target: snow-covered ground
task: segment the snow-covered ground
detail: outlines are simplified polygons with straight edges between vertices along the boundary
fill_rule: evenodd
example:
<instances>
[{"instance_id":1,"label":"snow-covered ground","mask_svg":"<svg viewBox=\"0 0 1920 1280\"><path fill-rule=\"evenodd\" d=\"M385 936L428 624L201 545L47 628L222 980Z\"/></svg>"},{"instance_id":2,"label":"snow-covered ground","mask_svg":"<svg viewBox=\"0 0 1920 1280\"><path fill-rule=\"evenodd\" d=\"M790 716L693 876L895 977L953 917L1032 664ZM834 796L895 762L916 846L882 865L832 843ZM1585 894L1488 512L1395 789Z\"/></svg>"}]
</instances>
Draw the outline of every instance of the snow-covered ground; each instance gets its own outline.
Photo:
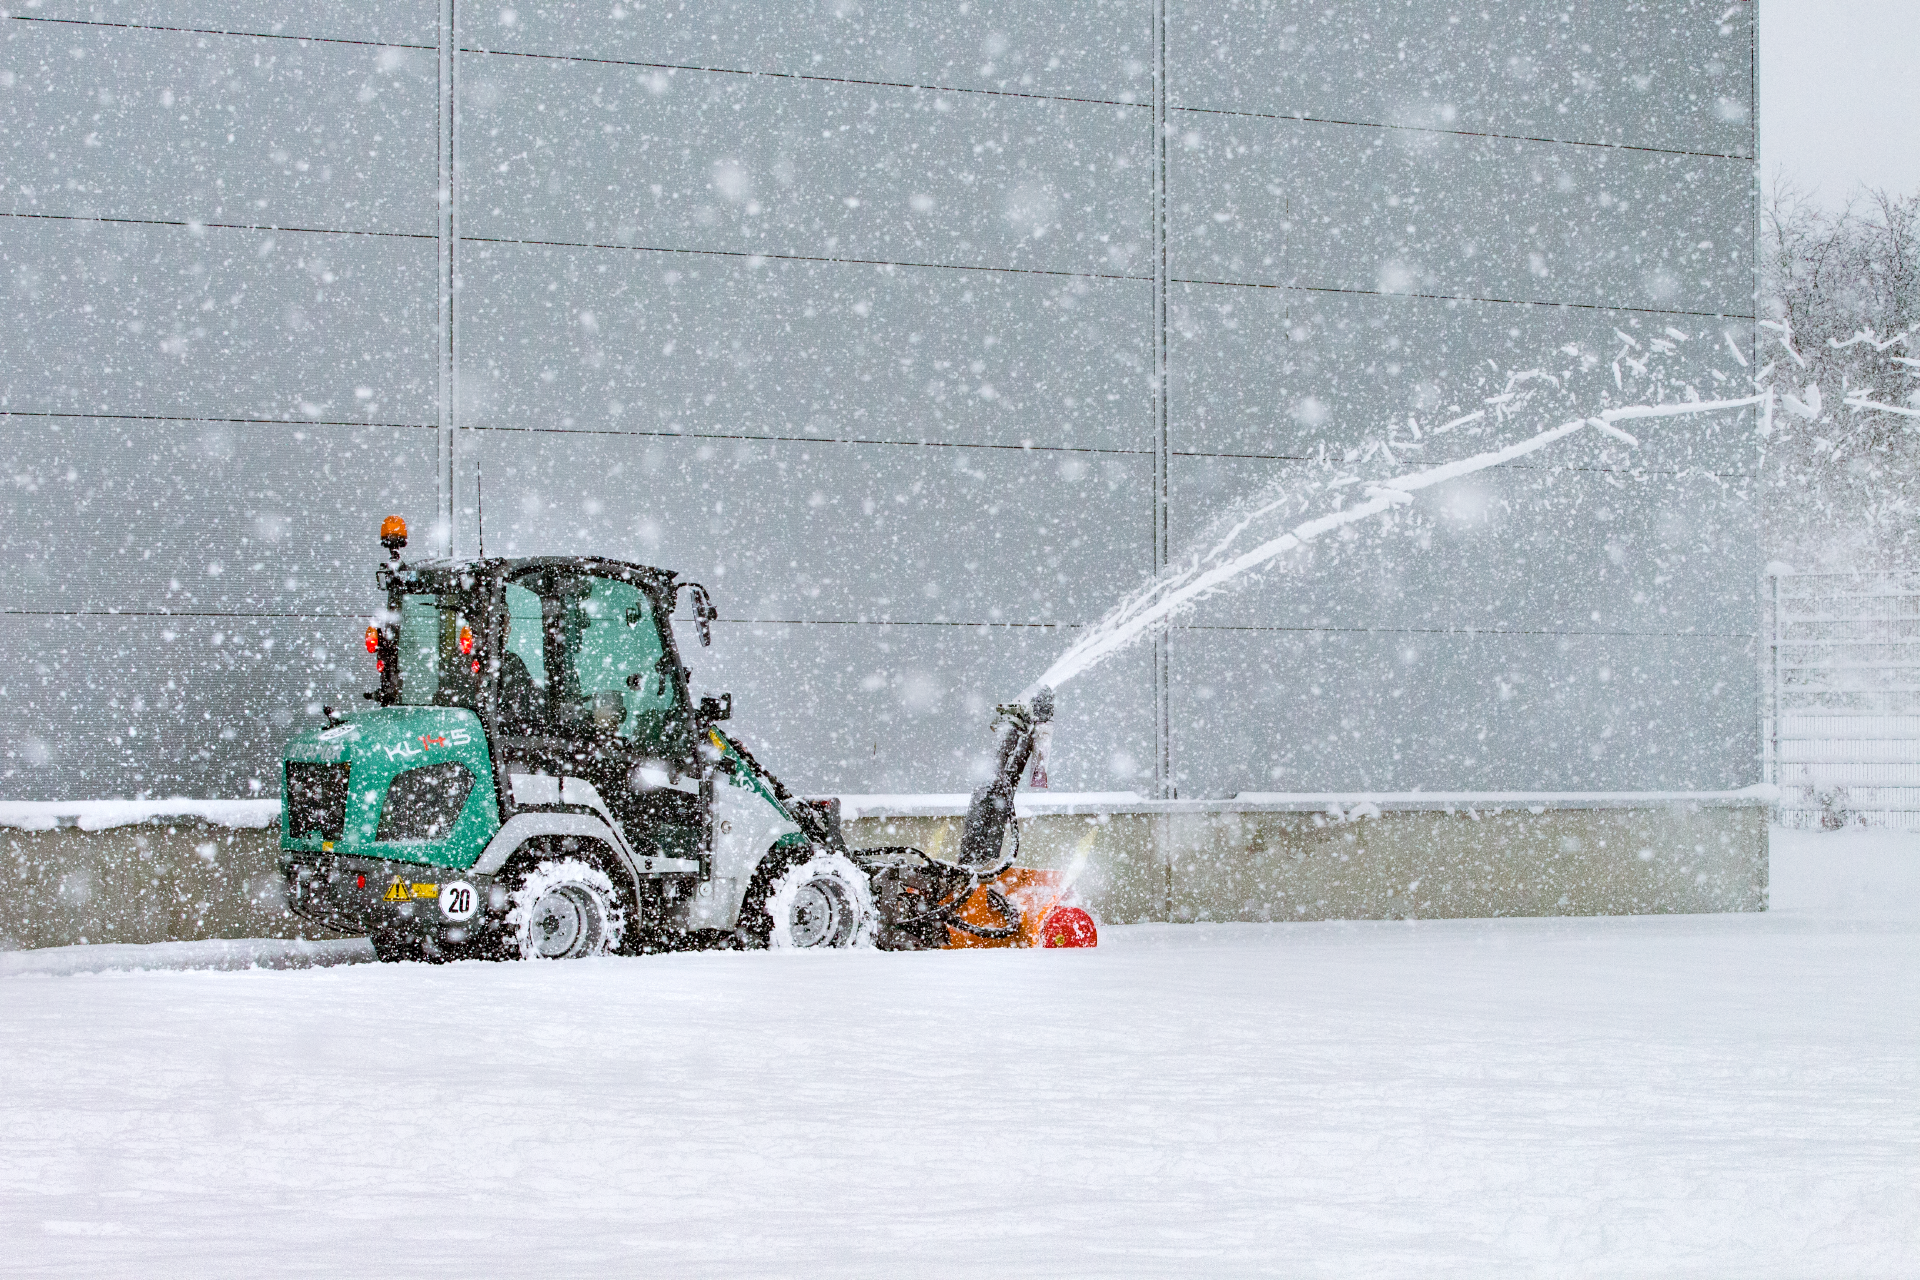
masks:
<instances>
[{"instance_id":1,"label":"snow-covered ground","mask_svg":"<svg viewBox=\"0 0 1920 1280\"><path fill-rule=\"evenodd\" d=\"M372 966L362 944L186 944L0 955L0 1273L39 1276L557 1274L705 1276L1920 1275L1920 837L1775 833L1772 913L1743 916L1110 928L1097 951L896 955L711 954L552 965Z\"/></svg>"}]
</instances>

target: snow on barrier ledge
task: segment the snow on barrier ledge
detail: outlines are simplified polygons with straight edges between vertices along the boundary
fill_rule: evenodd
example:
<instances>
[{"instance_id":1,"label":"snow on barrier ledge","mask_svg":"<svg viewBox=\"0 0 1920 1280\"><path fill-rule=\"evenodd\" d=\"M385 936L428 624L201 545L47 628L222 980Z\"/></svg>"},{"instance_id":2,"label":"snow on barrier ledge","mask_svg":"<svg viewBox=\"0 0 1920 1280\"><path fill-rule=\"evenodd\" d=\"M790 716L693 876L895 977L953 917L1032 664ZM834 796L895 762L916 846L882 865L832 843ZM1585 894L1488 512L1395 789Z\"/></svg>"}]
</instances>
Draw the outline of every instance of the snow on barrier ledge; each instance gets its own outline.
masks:
<instances>
[{"instance_id":1,"label":"snow on barrier ledge","mask_svg":"<svg viewBox=\"0 0 1920 1280\"><path fill-rule=\"evenodd\" d=\"M278 798L250 799L215 799L172 797L160 799L23 802L0 801L0 827L31 831L75 828L85 831L97 831L137 824L185 820L234 829L258 829L276 825L282 809Z\"/></svg>"},{"instance_id":2,"label":"snow on barrier ledge","mask_svg":"<svg viewBox=\"0 0 1920 1280\"><path fill-rule=\"evenodd\" d=\"M1770 805L1778 800L1778 788L1765 783L1741 789L1720 791L1555 792L1340 792L1310 793L1240 792L1230 799L1153 801L1133 792L1021 792L1016 795L1016 813L1022 817L1136 813L1173 814L1264 812L1311 812L1346 818L1371 817L1390 810L1465 812L1523 808L1538 814L1554 809L1627 809L1680 804L1712 807ZM844 819L900 817L950 817L964 814L970 798L964 793L882 794L839 794Z\"/></svg>"},{"instance_id":3,"label":"snow on barrier ledge","mask_svg":"<svg viewBox=\"0 0 1920 1280\"><path fill-rule=\"evenodd\" d=\"M1648 914L1766 910L1769 787L1731 791L1589 792L1244 793L1231 799L1152 801L1130 792L1021 793L1020 858L1025 865L1064 871L1101 923ZM279 864L278 800L164 799L0 804L0 869L11 885L0 911L0 951L78 943L150 943L222 938L311 937L314 931L285 910ZM954 851L968 797L958 793L841 796L848 841L856 847L909 845L943 858Z\"/></svg>"}]
</instances>

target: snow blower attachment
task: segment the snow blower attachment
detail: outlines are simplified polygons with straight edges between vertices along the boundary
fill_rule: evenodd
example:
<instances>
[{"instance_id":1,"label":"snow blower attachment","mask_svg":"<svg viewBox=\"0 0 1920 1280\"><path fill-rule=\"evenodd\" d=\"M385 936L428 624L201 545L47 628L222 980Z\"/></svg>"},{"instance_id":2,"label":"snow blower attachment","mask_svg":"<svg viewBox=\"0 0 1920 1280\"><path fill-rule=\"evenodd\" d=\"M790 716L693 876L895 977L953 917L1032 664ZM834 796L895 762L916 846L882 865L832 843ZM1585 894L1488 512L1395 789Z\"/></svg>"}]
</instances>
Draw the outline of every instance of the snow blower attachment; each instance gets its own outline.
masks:
<instances>
[{"instance_id":1,"label":"snow blower attachment","mask_svg":"<svg viewBox=\"0 0 1920 1280\"><path fill-rule=\"evenodd\" d=\"M283 749L281 863L293 912L328 929L368 935L381 959L555 958L710 947L1093 946L1092 919L1065 900L1069 886L1058 873L1014 869L1013 796L1053 715L1050 694L999 709L996 773L972 798L956 863L906 848L848 850L833 802L797 798L728 731L731 695L693 697L671 623L684 595L701 645L718 615L703 587L656 568L593 557L403 561L407 523L393 515L378 530L386 556L373 575L384 600L364 627L374 704L301 730Z\"/></svg>"},{"instance_id":2,"label":"snow blower attachment","mask_svg":"<svg viewBox=\"0 0 1920 1280\"><path fill-rule=\"evenodd\" d=\"M1040 744L1050 735L1054 707L1052 691L1043 687L1029 703L1004 704L997 709L998 742L993 777L973 792L962 828L958 858L949 864L913 848L893 847L853 851L852 856L869 875L881 923L878 944L887 949L994 947L1088 947L1097 945L1097 931L1089 913L1069 901L1071 886L1061 872L1015 867L1019 852L1019 827L1014 818L1014 795Z\"/></svg>"}]
</instances>

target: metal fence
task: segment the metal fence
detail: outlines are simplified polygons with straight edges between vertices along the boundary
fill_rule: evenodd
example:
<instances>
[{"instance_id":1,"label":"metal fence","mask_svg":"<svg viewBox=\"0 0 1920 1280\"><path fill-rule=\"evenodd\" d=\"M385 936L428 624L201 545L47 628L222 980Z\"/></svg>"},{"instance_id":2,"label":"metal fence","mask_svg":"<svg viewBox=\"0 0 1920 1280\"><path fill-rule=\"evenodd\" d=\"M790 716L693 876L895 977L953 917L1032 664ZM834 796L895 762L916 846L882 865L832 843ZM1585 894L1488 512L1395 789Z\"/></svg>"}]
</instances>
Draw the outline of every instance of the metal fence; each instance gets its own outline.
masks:
<instances>
[{"instance_id":1,"label":"metal fence","mask_svg":"<svg viewBox=\"0 0 1920 1280\"><path fill-rule=\"evenodd\" d=\"M1780 787L1778 820L1786 826L1806 828L1857 826L1920 829L1920 571L1884 571L1849 574L1776 574L1768 584L1770 691L1765 729L1767 780Z\"/></svg>"}]
</instances>

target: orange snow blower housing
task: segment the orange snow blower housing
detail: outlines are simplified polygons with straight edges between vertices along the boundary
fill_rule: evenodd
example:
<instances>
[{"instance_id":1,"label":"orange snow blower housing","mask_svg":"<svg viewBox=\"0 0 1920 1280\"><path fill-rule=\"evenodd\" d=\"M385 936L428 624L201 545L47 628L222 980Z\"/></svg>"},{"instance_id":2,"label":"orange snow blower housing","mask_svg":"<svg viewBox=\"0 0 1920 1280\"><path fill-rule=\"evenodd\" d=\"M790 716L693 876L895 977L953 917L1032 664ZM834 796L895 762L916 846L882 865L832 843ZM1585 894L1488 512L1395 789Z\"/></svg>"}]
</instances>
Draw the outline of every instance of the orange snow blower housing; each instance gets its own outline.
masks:
<instances>
[{"instance_id":1,"label":"orange snow blower housing","mask_svg":"<svg viewBox=\"0 0 1920 1280\"><path fill-rule=\"evenodd\" d=\"M908 847L848 850L848 855L868 874L879 918L878 946L890 950L960 949L1022 947L1079 948L1098 946L1097 928L1090 914L1073 900L1067 876L1059 871L1003 865L983 875Z\"/></svg>"},{"instance_id":2,"label":"orange snow blower housing","mask_svg":"<svg viewBox=\"0 0 1920 1280\"><path fill-rule=\"evenodd\" d=\"M848 850L848 855L867 873L879 919L878 945L886 949L949 949L995 947L1096 947L1098 931L1090 914L1072 900L1070 879L1060 871L1017 867L1020 831L1014 819L1014 795L1039 744L1049 735L1054 706L1051 690L1041 687L1029 701L1000 706L996 726L999 737L996 765L990 781L973 791L963 825L958 857L950 863L913 848L894 847Z\"/></svg>"},{"instance_id":3,"label":"orange snow blower housing","mask_svg":"<svg viewBox=\"0 0 1920 1280\"><path fill-rule=\"evenodd\" d=\"M947 948L1014 947L1076 948L1097 946L1097 928L1088 912L1068 900L1069 887L1060 871L1010 867L994 880L979 887L958 906L955 913L959 920L978 929L991 930L1005 919L993 899L995 895L1019 910L1019 930L1013 937L1001 939L950 926Z\"/></svg>"}]
</instances>

